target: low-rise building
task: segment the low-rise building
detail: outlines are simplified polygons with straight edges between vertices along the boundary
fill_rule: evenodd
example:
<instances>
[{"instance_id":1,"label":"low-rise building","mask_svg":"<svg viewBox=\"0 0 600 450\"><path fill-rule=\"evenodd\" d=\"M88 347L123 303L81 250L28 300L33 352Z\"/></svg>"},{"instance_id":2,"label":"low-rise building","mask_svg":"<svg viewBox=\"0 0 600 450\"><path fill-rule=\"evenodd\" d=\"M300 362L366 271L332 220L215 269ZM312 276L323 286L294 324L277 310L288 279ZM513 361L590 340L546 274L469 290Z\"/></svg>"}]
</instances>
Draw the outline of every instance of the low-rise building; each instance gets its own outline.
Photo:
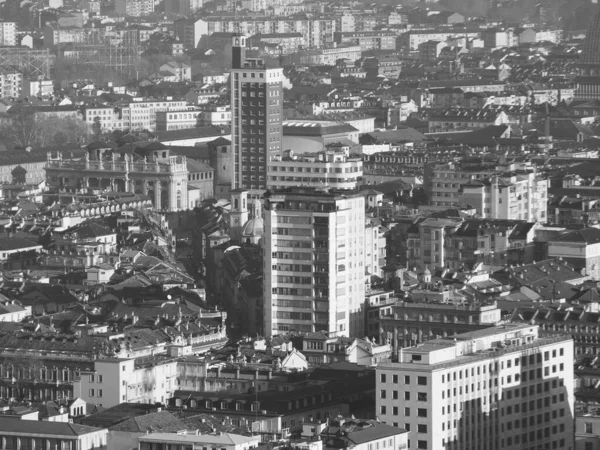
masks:
<instances>
[{"instance_id":1,"label":"low-rise building","mask_svg":"<svg viewBox=\"0 0 600 450\"><path fill-rule=\"evenodd\" d=\"M23 74L19 71L12 67L0 66L0 98L9 98L16 99L21 95L23 86Z\"/></svg>"},{"instance_id":2,"label":"low-rise building","mask_svg":"<svg viewBox=\"0 0 600 450\"><path fill-rule=\"evenodd\" d=\"M191 448L218 448L222 450L248 450L253 448L257 448L261 440L261 436L245 436L227 433L206 434L184 433L153 433L139 438L139 450L154 450L157 448L167 447L172 450L187 450Z\"/></svg>"},{"instance_id":3,"label":"low-rise building","mask_svg":"<svg viewBox=\"0 0 600 450\"><path fill-rule=\"evenodd\" d=\"M21 448L26 445L30 448L68 448L80 450L91 450L101 448L106 446L108 430L69 423L45 421L20 420L13 418L0 418L0 432L4 447L15 445Z\"/></svg>"},{"instance_id":4,"label":"low-rise building","mask_svg":"<svg viewBox=\"0 0 600 450\"><path fill-rule=\"evenodd\" d=\"M579 230L571 231L564 234L553 240L548 243L548 256L551 258L561 258L570 264L577 270L581 271L583 275L587 275L595 279L600 279L600 229L596 228L586 228Z\"/></svg>"}]
</instances>

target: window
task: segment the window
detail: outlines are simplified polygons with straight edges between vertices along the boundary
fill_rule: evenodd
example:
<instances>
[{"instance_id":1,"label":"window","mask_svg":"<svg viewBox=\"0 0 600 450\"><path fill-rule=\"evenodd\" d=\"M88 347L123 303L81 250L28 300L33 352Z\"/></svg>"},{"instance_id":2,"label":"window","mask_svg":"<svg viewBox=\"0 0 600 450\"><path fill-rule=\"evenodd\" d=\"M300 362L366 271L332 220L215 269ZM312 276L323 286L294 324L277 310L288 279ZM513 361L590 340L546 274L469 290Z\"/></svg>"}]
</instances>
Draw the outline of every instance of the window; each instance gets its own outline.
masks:
<instances>
[{"instance_id":1,"label":"window","mask_svg":"<svg viewBox=\"0 0 600 450\"><path fill-rule=\"evenodd\" d=\"M398 383L398 375L393 375L392 380L393 378L393 383L396 384Z\"/></svg>"},{"instance_id":2,"label":"window","mask_svg":"<svg viewBox=\"0 0 600 450\"><path fill-rule=\"evenodd\" d=\"M418 417L427 417L427 409L423 408L419 408L418 411Z\"/></svg>"},{"instance_id":3,"label":"window","mask_svg":"<svg viewBox=\"0 0 600 450\"><path fill-rule=\"evenodd\" d=\"M406 407L404 409L404 416L409 417L410 415L410 408Z\"/></svg>"},{"instance_id":4,"label":"window","mask_svg":"<svg viewBox=\"0 0 600 450\"><path fill-rule=\"evenodd\" d=\"M94 397L95 395L95 391L94 389L90 389L89 392L89 397Z\"/></svg>"},{"instance_id":5,"label":"window","mask_svg":"<svg viewBox=\"0 0 600 450\"><path fill-rule=\"evenodd\" d=\"M591 423L585 423L585 433L590 434L594 433L593 432L593 424Z\"/></svg>"},{"instance_id":6,"label":"window","mask_svg":"<svg viewBox=\"0 0 600 450\"><path fill-rule=\"evenodd\" d=\"M381 390L380 394L380 398L382 399L386 399L386 390Z\"/></svg>"},{"instance_id":7,"label":"window","mask_svg":"<svg viewBox=\"0 0 600 450\"><path fill-rule=\"evenodd\" d=\"M383 415L387 414L386 407L387 406L383 405L380 407L380 411L381 415Z\"/></svg>"},{"instance_id":8,"label":"window","mask_svg":"<svg viewBox=\"0 0 600 450\"><path fill-rule=\"evenodd\" d=\"M97 379L98 383L102 383L103 381L103 377L102 375L98 375Z\"/></svg>"},{"instance_id":9,"label":"window","mask_svg":"<svg viewBox=\"0 0 600 450\"><path fill-rule=\"evenodd\" d=\"M381 383L386 383L386 374L382 374L381 373L380 378Z\"/></svg>"},{"instance_id":10,"label":"window","mask_svg":"<svg viewBox=\"0 0 600 450\"><path fill-rule=\"evenodd\" d=\"M410 391L405 391L404 394L404 400L410 400Z\"/></svg>"},{"instance_id":11,"label":"window","mask_svg":"<svg viewBox=\"0 0 600 450\"><path fill-rule=\"evenodd\" d=\"M425 377L420 376L418 377L417 378L417 384L420 385L427 385L427 378Z\"/></svg>"},{"instance_id":12,"label":"window","mask_svg":"<svg viewBox=\"0 0 600 450\"><path fill-rule=\"evenodd\" d=\"M410 376L406 375L404 377L404 384L409 385L410 383Z\"/></svg>"},{"instance_id":13,"label":"window","mask_svg":"<svg viewBox=\"0 0 600 450\"><path fill-rule=\"evenodd\" d=\"M103 395L103 391L102 389L98 389L97 394L98 397L102 397Z\"/></svg>"},{"instance_id":14,"label":"window","mask_svg":"<svg viewBox=\"0 0 600 450\"><path fill-rule=\"evenodd\" d=\"M418 444L417 447L419 449L427 449L427 441L423 440L418 440L417 443Z\"/></svg>"},{"instance_id":15,"label":"window","mask_svg":"<svg viewBox=\"0 0 600 450\"><path fill-rule=\"evenodd\" d=\"M419 392L418 395L417 400L420 401L426 402L427 400L427 393L423 392Z\"/></svg>"},{"instance_id":16,"label":"window","mask_svg":"<svg viewBox=\"0 0 600 450\"><path fill-rule=\"evenodd\" d=\"M425 424L418 424L418 433L427 433L427 425Z\"/></svg>"}]
</instances>

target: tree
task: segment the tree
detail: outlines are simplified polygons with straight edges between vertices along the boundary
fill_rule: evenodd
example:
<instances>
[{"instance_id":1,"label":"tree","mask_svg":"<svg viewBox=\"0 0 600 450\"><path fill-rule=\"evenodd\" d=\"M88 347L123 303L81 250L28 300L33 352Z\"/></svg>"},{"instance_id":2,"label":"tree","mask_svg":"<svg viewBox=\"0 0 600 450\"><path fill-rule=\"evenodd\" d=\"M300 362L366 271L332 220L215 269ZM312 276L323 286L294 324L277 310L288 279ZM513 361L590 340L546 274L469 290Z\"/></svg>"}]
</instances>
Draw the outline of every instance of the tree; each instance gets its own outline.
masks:
<instances>
[{"instance_id":1,"label":"tree","mask_svg":"<svg viewBox=\"0 0 600 450\"><path fill-rule=\"evenodd\" d=\"M57 145L61 145L67 143L83 143L87 142L89 135L89 130L87 124L81 120L70 118L64 118L52 117L42 120L36 119L33 113L28 111L23 111L14 116L12 122L0 127L0 137L10 142L16 147L26 148L31 147L36 148Z\"/></svg>"}]
</instances>

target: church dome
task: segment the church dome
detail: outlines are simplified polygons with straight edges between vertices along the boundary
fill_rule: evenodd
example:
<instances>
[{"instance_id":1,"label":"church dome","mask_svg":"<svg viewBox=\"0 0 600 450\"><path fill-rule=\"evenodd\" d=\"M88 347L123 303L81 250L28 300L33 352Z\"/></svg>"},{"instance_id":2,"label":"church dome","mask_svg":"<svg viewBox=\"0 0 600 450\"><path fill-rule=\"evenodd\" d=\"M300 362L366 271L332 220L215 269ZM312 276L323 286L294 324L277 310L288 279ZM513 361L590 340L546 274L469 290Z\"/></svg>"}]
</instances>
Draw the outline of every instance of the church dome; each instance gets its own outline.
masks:
<instances>
[{"instance_id":1,"label":"church dome","mask_svg":"<svg viewBox=\"0 0 600 450\"><path fill-rule=\"evenodd\" d=\"M264 228L263 222L260 217L253 217L247 221L242 230L242 236L244 239L249 238L254 238L258 237L258 238L262 237Z\"/></svg>"}]
</instances>

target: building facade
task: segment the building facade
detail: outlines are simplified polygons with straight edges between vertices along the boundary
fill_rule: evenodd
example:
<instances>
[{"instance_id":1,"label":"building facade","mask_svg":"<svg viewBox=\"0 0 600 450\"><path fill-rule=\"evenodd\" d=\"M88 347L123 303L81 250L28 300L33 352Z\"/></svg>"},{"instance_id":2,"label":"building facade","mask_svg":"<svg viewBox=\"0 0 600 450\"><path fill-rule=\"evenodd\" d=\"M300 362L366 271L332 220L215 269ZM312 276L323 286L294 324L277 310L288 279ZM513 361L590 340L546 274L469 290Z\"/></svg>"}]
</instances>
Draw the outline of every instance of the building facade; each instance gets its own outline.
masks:
<instances>
[{"instance_id":1,"label":"building facade","mask_svg":"<svg viewBox=\"0 0 600 450\"><path fill-rule=\"evenodd\" d=\"M437 339L421 345L400 350L399 362L377 367L377 411L379 419L386 423L410 429L410 449L471 449L476 450L543 448L572 449L574 444L573 341L569 336L557 335L550 337L540 336L536 325L514 324L471 332L444 339Z\"/></svg>"},{"instance_id":2,"label":"building facade","mask_svg":"<svg viewBox=\"0 0 600 450\"><path fill-rule=\"evenodd\" d=\"M0 46L17 46L17 24L14 22L0 22Z\"/></svg>"},{"instance_id":3,"label":"building facade","mask_svg":"<svg viewBox=\"0 0 600 450\"><path fill-rule=\"evenodd\" d=\"M114 192L126 192L147 195L152 199L157 210L176 211L188 208L188 175L187 162L185 156L171 156L167 147L157 142L127 144L116 149L105 143L91 144L87 149L83 159L63 159L59 152L59 159L48 159L46 169L48 186L58 192L85 192L92 190ZM104 144L109 148L102 148Z\"/></svg>"},{"instance_id":4,"label":"building facade","mask_svg":"<svg viewBox=\"0 0 600 450\"><path fill-rule=\"evenodd\" d=\"M345 152L332 150L315 153L310 153L297 155L291 150L285 150L283 156L278 155L271 158L268 168L268 188L281 189L296 186L317 187L330 187L336 189L355 189L359 187L362 181L362 160L361 156L351 157Z\"/></svg>"},{"instance_id":5,"label":"building facade","mask_svg":"<svg viewBox=\"0 0 600 450\"><path fill-rule=\"evenodd\" d=\"M361 334L364 327L361 310L364 299L365 285L364 251L365 198L357 193L324 192L312 189L297 188L274 193L266 200L264 242L265 256L264 295L264 333L269 336L289 331L313 332L322 330L352 336Z\"/></svg>"},{"instance_id":6,"label":"building facade","mask_svg":"<svg viewBox=\"0 0 600 450\"><path fill-rule=\"evenodd\" d=\"M246 37L237 35L233 37L232 52L231 93L231 104L232 118L231 122L232 148L234 159L232 189L242 188L249 190L251 196L258 196L267 189L267 167L270 157L282 151L282 117L283 95L282 85L283 73L282 68L268 69L262 59L246 59Z\"/></svg>"}]
</instances>

